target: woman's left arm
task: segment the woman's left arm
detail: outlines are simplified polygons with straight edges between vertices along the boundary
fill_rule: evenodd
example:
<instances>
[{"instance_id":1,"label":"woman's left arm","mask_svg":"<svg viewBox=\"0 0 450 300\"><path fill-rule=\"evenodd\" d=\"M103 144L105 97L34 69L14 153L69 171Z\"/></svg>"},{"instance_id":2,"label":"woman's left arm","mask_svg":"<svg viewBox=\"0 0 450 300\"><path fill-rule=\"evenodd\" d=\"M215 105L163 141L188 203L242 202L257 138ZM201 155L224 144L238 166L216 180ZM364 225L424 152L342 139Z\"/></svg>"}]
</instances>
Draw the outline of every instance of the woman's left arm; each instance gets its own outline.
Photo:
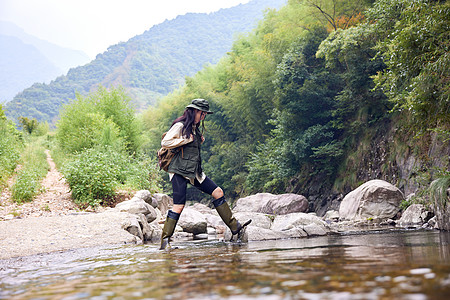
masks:
<instances>
[{"instance_id":1,"label":"woman's left arm","mask_svg":"<svg viewBox=\"0 0 450 300\"><path fill-rule=\"evenodd\" d=\"M161 146L168 149L171 149L184 145L193 141L193 137L187 138L183 137L182 134L183 124L181 123L175 123L166 134L162 140L161 142Z\"/></svg>"}]
</instances>

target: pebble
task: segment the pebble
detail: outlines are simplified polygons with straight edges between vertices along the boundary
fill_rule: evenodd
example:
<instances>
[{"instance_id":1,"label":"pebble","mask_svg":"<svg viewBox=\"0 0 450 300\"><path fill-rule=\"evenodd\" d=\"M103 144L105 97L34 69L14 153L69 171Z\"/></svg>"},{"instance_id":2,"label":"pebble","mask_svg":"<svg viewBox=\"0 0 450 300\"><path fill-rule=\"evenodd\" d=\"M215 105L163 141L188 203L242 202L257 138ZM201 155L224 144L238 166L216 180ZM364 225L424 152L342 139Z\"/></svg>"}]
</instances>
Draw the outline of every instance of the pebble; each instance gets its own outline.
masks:
<instances>
[{"instance_id":1,"label":"pebble","mask_svg":"<svg viewBox=\"0 0 450 300\"><path fill-rule=\"evenodd\" d=\"M415 275L421 275L429 273L432 273L432 270L428 268L420 268L416 269L412 269L410 270L410 274Z\"/></svg>"}]
</instances>

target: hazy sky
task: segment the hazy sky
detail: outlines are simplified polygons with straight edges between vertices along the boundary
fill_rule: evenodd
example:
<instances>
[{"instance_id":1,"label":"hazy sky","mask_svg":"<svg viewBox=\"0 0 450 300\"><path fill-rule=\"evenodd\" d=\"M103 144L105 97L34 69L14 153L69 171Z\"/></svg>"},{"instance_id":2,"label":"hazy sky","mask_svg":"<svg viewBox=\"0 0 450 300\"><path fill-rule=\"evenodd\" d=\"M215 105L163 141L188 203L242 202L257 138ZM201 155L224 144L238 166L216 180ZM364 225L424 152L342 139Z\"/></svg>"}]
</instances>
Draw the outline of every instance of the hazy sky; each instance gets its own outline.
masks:
<instances>
[{"instance_id":1,"label":"hazy sky","mask_svg":"<svg viewBox=\"0 0 450 300\"><path fill-rule=\"evenodd\" d=\"M83 51L93 59L98 53L106 51L107 47L122 41L126 41L132 37L142 33L153 25L158 24L167 19L171 19L189 12L211 12L248 2L250 0L0 0L0 20L12 22L24 29L27 33L61 46Z\"/></svg>"}]
</instances>

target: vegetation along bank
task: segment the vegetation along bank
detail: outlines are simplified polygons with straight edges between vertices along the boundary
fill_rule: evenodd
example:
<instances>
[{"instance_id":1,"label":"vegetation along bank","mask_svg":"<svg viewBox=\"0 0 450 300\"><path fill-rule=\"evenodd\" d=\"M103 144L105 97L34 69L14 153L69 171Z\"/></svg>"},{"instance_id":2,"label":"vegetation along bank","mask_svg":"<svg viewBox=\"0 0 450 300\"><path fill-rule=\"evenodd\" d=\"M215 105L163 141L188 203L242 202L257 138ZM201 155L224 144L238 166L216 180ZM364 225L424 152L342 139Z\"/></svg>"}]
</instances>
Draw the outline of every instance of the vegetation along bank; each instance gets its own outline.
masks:
<instances>
[{"instance_id":1,"label":"vegetation along bank","mask_svg":"<svg viewBox=\"0 0 450 300\"><path fill-rule=\"evenodd\" d=\"M203 157L205 174L214 174L214 181L223 188L229 199L236 199L261 192L302 194L308 199L308 210L322 216L328 210L337 210L345 195L370 179L382 179L398 187L407 197L402 206L420 203L440 214L449 214L448 190L450 179L450 124L449 77L450 3L446 1L368 0L336 1L314 1L292 0L278 10L268 10L256 29L236 39L231 50L215 66L208 66L186 80L184 85L138 115L132 107L131 98L125 89L120 87L107 88L100 87L86 96L79 96L61 110L53 132L48 131L49 126L23 117L20 122L24 130L19 133L0 109L0 183L2 187L27 156L20 154L36 139L51 149L52 156L71 187L73 200L81 206L109 205L117 200L118 192L146 189L155 192L167 191L162 179L167 175L156 168L155 154L160 146L161 135L192 98L207 98L216 114L207 117Z\"/></svg>"}]
</instances>

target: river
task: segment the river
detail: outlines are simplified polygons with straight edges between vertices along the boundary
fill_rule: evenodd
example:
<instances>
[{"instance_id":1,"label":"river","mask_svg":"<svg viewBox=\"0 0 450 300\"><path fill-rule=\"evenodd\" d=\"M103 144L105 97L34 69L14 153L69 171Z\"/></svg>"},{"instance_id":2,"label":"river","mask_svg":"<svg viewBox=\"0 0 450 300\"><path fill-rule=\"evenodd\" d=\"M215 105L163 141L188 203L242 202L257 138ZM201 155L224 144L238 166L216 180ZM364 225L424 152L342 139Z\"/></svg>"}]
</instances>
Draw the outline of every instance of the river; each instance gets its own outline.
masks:
<instances>
[{"instance_id":1,"label":"river","mask_svg":"<svg viewBox=\"0 0 450 300\"><path fill-rule=\"evenodd\" d=\"M450 232L406 230L365 232L309 238L235 244L217 240L181 241L174 243L178 248L168 252L160 252L156 244L107 246L31 256L0 261L0 299L191 299L411 299L450 299Z\"/></svg>"}]
</instances>

